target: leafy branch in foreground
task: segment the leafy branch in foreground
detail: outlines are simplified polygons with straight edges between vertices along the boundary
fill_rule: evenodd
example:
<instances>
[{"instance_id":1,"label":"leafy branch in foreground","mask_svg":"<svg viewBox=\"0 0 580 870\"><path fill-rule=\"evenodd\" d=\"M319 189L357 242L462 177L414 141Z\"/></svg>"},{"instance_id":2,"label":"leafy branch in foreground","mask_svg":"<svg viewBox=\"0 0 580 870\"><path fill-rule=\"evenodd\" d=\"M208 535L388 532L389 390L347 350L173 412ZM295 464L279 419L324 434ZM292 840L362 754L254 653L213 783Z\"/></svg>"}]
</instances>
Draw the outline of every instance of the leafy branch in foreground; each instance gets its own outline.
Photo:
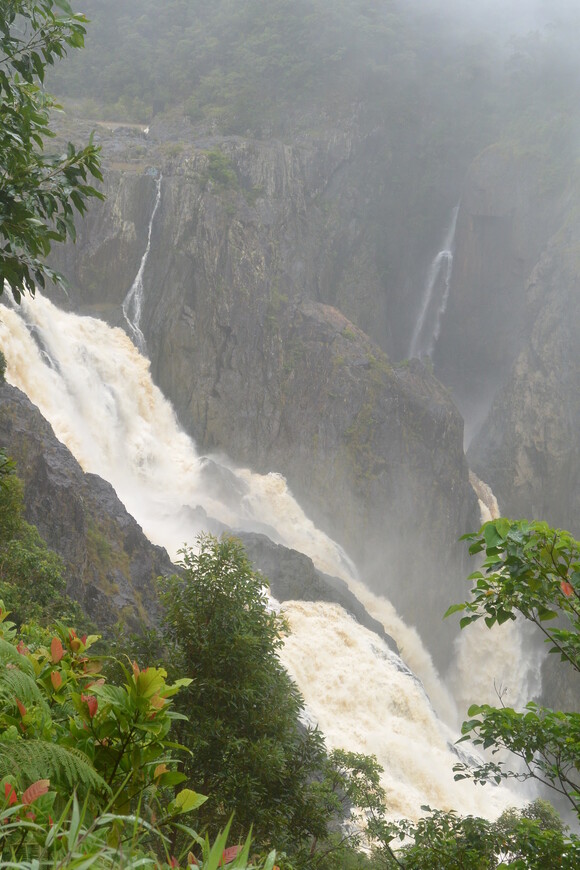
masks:
<instances>
[{"instance_id":1,"label":"leafy branch in foreground","mask_svg":"<svg viewBox=\"0 0 580 870\"><path fill-rule=\"evenodd\" d=\"M566 531L552 529L544 522L512 521L502 518L486 523L478 533L464 536L470 543L469 554L485 553L482 568L469 576L474 583L469 601L449 607L446 616L459 612L465 614L459 623L463 628L482 618L489 628L520 616L534 624L543 635L550 652L571 668L570 677L574 679L580 671L580 544ZM480 783L510 778L537 780L563 796L580 817L580 713L556 711L530 702L522 713L506 706L473 705L468 711L469 719L462 726L463 737L495 753L507 749L520 759L523 766L518 771L506 770L504 762L487 762L474 769L460 763L455 767L457 779L471 778Z\"/></svg>"},{"instance_id":2,"label":"leafy branch in foreground","mask_svg":"<svg viewBox=\"0 0 580 870\"><path fill-rule=\"evenodd\" d=\"M91 143L79 150L70 142L62 154L45 154L45 140L55 136L49 126L50 110L60 108L42 87L46 68L65 56L69 48L81 48L84 43L86 17L73 13L67 0L12 0L0 3L0 294L7 284L17 302L26 291L34 294L36 285L44 286L47 278L61 283L61 277L44 263L53 243L75 238L74 212L85 213L88 198L104 196L89 183L91 178L102 180L99 166L98 149Z\"/></svg>"}]
</instances>

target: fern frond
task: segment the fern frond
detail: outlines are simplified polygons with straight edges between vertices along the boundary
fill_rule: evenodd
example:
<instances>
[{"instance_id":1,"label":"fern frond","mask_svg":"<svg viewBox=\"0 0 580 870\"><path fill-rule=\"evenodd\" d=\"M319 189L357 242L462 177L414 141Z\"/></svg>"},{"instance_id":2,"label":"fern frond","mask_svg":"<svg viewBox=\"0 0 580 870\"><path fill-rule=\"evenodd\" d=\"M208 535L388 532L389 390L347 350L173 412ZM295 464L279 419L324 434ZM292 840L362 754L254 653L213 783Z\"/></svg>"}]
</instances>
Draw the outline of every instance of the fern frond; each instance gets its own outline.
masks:
<instances>
[{"instance_id":1,"label":"fern frond","mask_svg":"<svg viewBox=\"0 0 580 870\"><path fill-rule=\"evenodd\" d=\"M110 794L110 787L92 766L88 757L78 749L70 749L47 741L37 740L17 740L6 742L0 742L0 779L9 774L16 778L21 789L40 779L49 779L52 789L67 795L75 791L82 796L91 791L98 794Z\"/></svg>"},{"instance_id":2,"label":"fern frond","mask_svg":"<svg viewBox=\"0 0 580 870\"><path fill-rule=\"evenodd\" d=\"M35 676L34 667L27 657L20 654L14 645L5 640L4 638L0 637L0 667L5 668L6 664L10 663L15 665L20 670L32 676Z\"/></svg>"},{"instance_id":3,"label":"fern frond","mask_svg":"<svg viewBox=\"0 0 580 870\"><path fill-rule=\"evenodd\" d=\"M0 704L6 706L13 705L16 709L16 697L26 708L35 707L42 711L47 720L51 718L51 712L45 698L35 680L28 674L16 668L10 669L0 667Z\"/></svg>"}]
</instances>

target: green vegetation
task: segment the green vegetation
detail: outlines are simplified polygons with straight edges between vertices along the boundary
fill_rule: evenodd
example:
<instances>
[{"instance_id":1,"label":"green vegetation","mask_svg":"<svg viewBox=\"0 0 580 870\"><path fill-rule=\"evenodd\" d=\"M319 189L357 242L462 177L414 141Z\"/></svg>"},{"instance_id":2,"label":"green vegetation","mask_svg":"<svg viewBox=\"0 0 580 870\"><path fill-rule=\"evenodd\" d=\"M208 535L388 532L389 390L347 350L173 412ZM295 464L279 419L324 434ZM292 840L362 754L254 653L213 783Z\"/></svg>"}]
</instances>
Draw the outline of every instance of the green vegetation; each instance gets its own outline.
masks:
<instances>
[{"instance_id":1,"label":"green vegetation","mask_svg":"<svg viewBox=\"0 0 580 870\"><path fill-rule=\"evenodd\" d=\"M23 487L16 474L14 464L9 460L4 451L0 451L0 595L18 625L28 620L33 620L43 625L58 619L77 621L82 618L81 609L67 596L63 563L59 556L48 548L36 529L24 520Z\"/></svg>"},{"instance_id":2,"label":"green vegetation","mask_svg":"<svg viewBox=\"0 0 580 870\"><path fill-rule=\"evenodd\" d=\"M3 453L0 468L0 553L12 541L20 541L22 560L4 561L1 590L9 595L21 626L8 621L5 601L0 604L0 849L12 867L218 867L222 858L234 870L308 870L404 868L482 870L497 868L574 869L580 858L580 842L567 831L548 802L539 799L521 810L507 810L496 822L430 809L420 821L389 822L376 759L343 751L326 752L321 734L300 724L303 701L276 655L287 629L283 618L269 609L264 577L252 569L239 540L201 536L196 551L184 549L180 574L160 580L163 624L138 638L106 641L117 655L92 652L99 637L75 632L58 565L33 529L22 521L22 494L12 461ZM580 669L580 543L544 524L496 520L469 537L471 553L486 552L483 568L473 574L472 599L448 610L462 613L462 628L483 617L489 626L522 615L542 630L553 651L576 672ZM473 707L462 737L492 750L509 749L525 762L522 773L488 761L477 768L456 767L456 778L471 777L478 783L512 777L536 779L557 790L580 817L578 772L580 715L531 706L522 714L507 708ZM51 591L32 605L28 567L40 561L47 574L33 575ZM353 825L348 836L336 829L336 823L350 815ZM228 836L240 845L227 848ZM34 606L34 622L26 611Z\"/></svg>"},{"instance_id":3,"label":"green vegetation","mask_svg":"<svg viewBox=\"0 0 580 870\"><path fill-rule=\"evenodd\" d=\"M488 627L515 619L518 614L535 625L549 646L549 652L558 655L573 679L580 673L580 544L567 532L553 529L543 522L513 522L502 518L486 524L480 533L468 536L471 554L486 553L482 570L474 572L469 579L474 581L471 601L450 607L448 613L465 613L461 620L462 628L482 618ZM506 748L524 764L520 771L506 770L503 762L487 762L479 768L468 770L462 765L457 765L458 778L469 777L477 782L498 781L508 778L537 780L563 797L580 817L580 779L579 775L580 713L555 711L530 702L523 713L510 708L473 705L468 712L470 718L463 726L464 737L485 748L494 747L494 753Z\"/></svg>"},{"instance_id":4,"label":"green vegetation","mask_svg":"<svg viewBox=\"0 0 580 870\"><path fill-rule=\"evenodd\" d=\"M485 553L482 569L469 576L474 583L470 601L451 606L446 614L463 613L461 628L483 618L488 628L522 617L534 624L573 677L580 671L580 544L565 531L551 529L544 523L501 519L486 523L478 533L465 536L470 543L470 554ZM580 839L567 833L555 811L546 801L537 800L521 811L508 810L495 822L432 810L418 822L386 823L379 818L370 825L376 840L372 867L395 868L485 870L498 867L541 870L578 867L580 859ZM481 766L455 765L456 779L470 778L479 784L511 779L538 781L566 800L580 819L580 713L550 710L530 702L523 713L504 706L474 705L469 710L462 738L494 753L509 751L520 762L512 769L502 761L482 761ZM404 844L396 852L392 849L397 840Z\"/></svg>"},{"instance_id":5,"label":"green vegetation","mask_svg":"<svg viewBox=\"0 0 580 870\"><path fill-rule=\"evenodd\" d=\"M538 799L521 811L511 810L505 811L495 823L472 816L462 817L454 812L429 811L418 823L403 822L395 825L385 825L378 836L384 843L375 847L372 868L412 868L416 870L494 870L498 868L511 868L515 870L554 870L561 868L574 869L580 856L580 841L566 837L560 819L547 802ZM393 834L394 841L406 839L407 844L392 852Z\"/></svg>"},{"instance_id":6,"label":"green vegetation","mask_svg":"<svg viewBox=\"0 0 580 870\"><path fill-rule=\"evenodd\" d=\"M227 154L226 154L218 148L207 152L207 169L205 175L205 182L211 181L221 190L232 189L237 190L239 186L237 177L231 160Z\"/></svg>"},{"instance_id":7,"label":"green vegetation","mask_svg":"<svg viewBox=\"0 0 580 870\"><path fill-rule=\"evenodd\" d=\"M304 701L276 655L287 629L284 619L270 609L263 576L253 569L240 542L234 538L200 537L197 551L183 550L182 575L163 580L161 599L166 613L160 642L164 644L171 673L187 675L191 681L176 703L184 718L178 725L179 740L191 750L183 765L189 781L199 783L203 793L220 796L220 803L210 801L199 810L199 819L206 825L224 825L232 809L236 809L231 831L238 836L252 827L254 838L265 849L275 848L288 854L297 867L318 866L329 850L336 857L351 850L353 837L338 845L329 841L329 823L345 813L345 802L362 807L380 806L383 795L379 785L377 764L370 759L343 752L326 754L322 734L299 723Z\"/></svg>"},{"instance_id":8,"label":"green vegetation","mask_svg":"<svg viewBox=\"0 0 580 870\"><path fill-rule=\"evenodd\" d=\"M189 788L174 789L186 777L178 771L174 745L168 739L169 728L176 716L170 699L190 681L183 679L169 685L164 669L141 669L134 661L129 669L118 662L124 678L116 683L106 678L103 659L88 652L97 636L78 636L76 632L59 624L52 632L28 629L17 635L15 625L7 620L2 602L0 613L0 700L0 847L4 866L17 867L175 867L186 863L213 869L230 854L230 868L248 868L249 837L242 846L225 851L227 827L213 845L180 822L183 815L189 815L207 799ZM177 858L173 853L172 834L178 830L188 837ZM261 867L272 869L273 857Z\"/></svg>"},{"instance_id":9,"label":"green vegetation","mask_svg":"<svg viewBox=\"0 0 580 870\"><path fill-rule=\"evenodd\" d=\"M100 179L98 150L91 144L79 151L69 142L65 154L50 154L45 151L46 140L53 135L48 126L50 110L57 106L43 88L46 68L65 55L68 48L82 47L84 38L84 16L74 14L65 0L40 0L34 3L14 0L0 3L0 238L0 294L8 286L17 302L26 291L34 294L36 284L44 288L46 277L59 282L61 278L44 263L53 242L75 237L74 212L85 213L87 199L102 195L86 182L89 176Z\"/></svg>"}]
</instances>

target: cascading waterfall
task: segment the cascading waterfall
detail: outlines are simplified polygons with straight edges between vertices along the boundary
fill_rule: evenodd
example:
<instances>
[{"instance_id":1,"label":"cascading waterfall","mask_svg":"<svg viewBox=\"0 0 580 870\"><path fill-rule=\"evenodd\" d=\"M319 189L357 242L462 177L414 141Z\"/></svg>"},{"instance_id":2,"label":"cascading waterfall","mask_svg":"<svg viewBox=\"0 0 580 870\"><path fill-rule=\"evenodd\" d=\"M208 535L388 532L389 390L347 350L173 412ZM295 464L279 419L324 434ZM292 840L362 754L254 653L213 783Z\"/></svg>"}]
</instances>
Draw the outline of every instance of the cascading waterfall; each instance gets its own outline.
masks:
<instances>
[{"instance_id":1,"label":"cascading waterfall","mask_svg":"<svg viewBox=\"0 0 580 870\"><path fill-rule=\"evenodd\" d=\"M464 713L472 702L498 706L500 696L504 704L516 709L522 709L529 700L539 696L541 689L541 667L545 651L533 643L534 628L524 620L517 619L488 629L481 620L470 626L468 631L459 635L456 642L456 654L449 678L459 709ZM498 518L500 513L497 501L490 487L470 471L470 482L478 498L482 523Z\"/></svg>"},{"instance_id":2,"label":"cascading waterfall","mask_svg":"<svg viewBox=\"0 0 580 870\"><path fill-rule=\"evenodd\" d=\"M7 381L21 388L38 407L83 467L109 480L151 540L166 547L172 556L214 519L231 527L264 532L275 540L309 555L320 570L345 578L373 614L381 619L442 709L451 704L417 635L402 622L388 602L369 592L357 581L355 568L339 546L314 526L293 498L281 474L259 475L237 467L223 457L200 457L191 439L179 428L172 407L150 380L149 364L122 330L111 328L101 321L62 312L38 294L33 303L24 300L18 308L1 307L0 342L8 360ZM457 735L435 713L421 682L379 637L361 626L339 606L326 603L287 602L284 606L292 628L281 657L296 679L310 711L326 734L330 746L375 753L385 769L384 779L390 814L418 816L422 804L491 816L519 800L505 789L484 790L453 781L452 766L458 757L452 745Z\"/></svg>"},{"instance_id":3,"label":"cascading waterfall","mask_svg":"<svg viewBox=\"0 0 580 870\"><path fill-rule=\"evenodd\" d=\"M450 289L453 263L454 241L460 205L457 205L453 210L450 223L447 229L442 249L437 253L430 266L427 276L420 311L413 331L408 354L409 358L421 357L425 356L431 357L440 334L442 318L446 310Z\"/></svg>"},{"instance_id":4,"label":"cascading waterfall","mask_svg":"<svg viewBox=\"0 0 580 870\"><path fill-rule=\"evenodd\" d=\"M153 225L155 217L161 198L162 174L159 174L156 181L156 196L149 223L146 248L144 253L135 279L122 304L122 311L135 344L142 353L146 354L146 342L140 327L143 299L143 275L150 251Z\"/></svg>"}]
</instances>

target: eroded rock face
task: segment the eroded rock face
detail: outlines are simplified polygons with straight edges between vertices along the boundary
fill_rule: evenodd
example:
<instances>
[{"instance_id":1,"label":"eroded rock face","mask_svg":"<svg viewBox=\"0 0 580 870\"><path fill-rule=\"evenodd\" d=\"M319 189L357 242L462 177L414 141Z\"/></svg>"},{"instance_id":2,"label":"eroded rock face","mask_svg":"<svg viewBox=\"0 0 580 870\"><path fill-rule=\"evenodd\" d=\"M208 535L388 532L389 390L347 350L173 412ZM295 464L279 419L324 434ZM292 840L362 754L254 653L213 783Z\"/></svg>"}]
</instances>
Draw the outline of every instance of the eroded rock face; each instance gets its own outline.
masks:
<instances>
[{"instance_id":1,"label":"eroded rock face","mask_svg":"<svg viewBox=\"0 0 580 870\"><path fill-rule=\"evenodd\" d=\"M570 529L577 537L580 533L580 366L578 286L580 264L577 247L578 222L571 222L550 240L529 279L526 294L526 340L493 404L483 429L472 445L469 456L475 468L485 468L489 480L500 497L505 514L546 520L549 524Z\"/></svg>"},{"instance_id":2,"label":"eroded rock face","mask_svg":"<svg viewBox=\"0 0 580 870\"><path fill-rule=\"evenodd\" d=\"M150 254L144 276L142 323L155 380L173 403L181 421L203 451L224 451L234 460L261 472L280 471L312 520L344 545L370 585L389 596L409 621L414 622L443 666L451 653L451 637L440 616L461 591L463 571L457 537L478 522L463 452L463 423L448 394L419 361L394 367L381 349L352 319L371 328L387 314L370 273L346 279L343 241L349 230L324 206L362 144L348 131L291 146L276 142L254 142L235 137L185 143L181 155L161 163L161 199L152 230ZM122 324L121 303L128 288L127 261L118 264L122 280L115 275L115 260L124 250L134 266L146 246L147 222L137 208L145 202L151 216L155 192L155 175L114 171L107 180L108 202L95 206L79 233L77 247L67 249L71 305ZM366 245L360 222L351 226L357 263ZM105 307L92 278L102 262L107 283ZM350 318L325 301L329 298L347 307Z\"/></svg>"},{"instance_id":3,"label":"eroded rock face","mask_svg":"<svg viewBox=\"0 0 580 870\"><path fill-rule=\"evenodd\" d=\"M102 628L112 626L120 616L135 630L156 618L157 610L154 582L156 577L174 570L166 551L151 544L117 497L111 485L96 475L84 473L68 449L57 440L50 426L26 396L14 387L5 384L0 387L0 442L17 462L17 473L23 481L26 519L37 527L48 545L65 561L68 592Z\"/></svg>"}]
</instances>

